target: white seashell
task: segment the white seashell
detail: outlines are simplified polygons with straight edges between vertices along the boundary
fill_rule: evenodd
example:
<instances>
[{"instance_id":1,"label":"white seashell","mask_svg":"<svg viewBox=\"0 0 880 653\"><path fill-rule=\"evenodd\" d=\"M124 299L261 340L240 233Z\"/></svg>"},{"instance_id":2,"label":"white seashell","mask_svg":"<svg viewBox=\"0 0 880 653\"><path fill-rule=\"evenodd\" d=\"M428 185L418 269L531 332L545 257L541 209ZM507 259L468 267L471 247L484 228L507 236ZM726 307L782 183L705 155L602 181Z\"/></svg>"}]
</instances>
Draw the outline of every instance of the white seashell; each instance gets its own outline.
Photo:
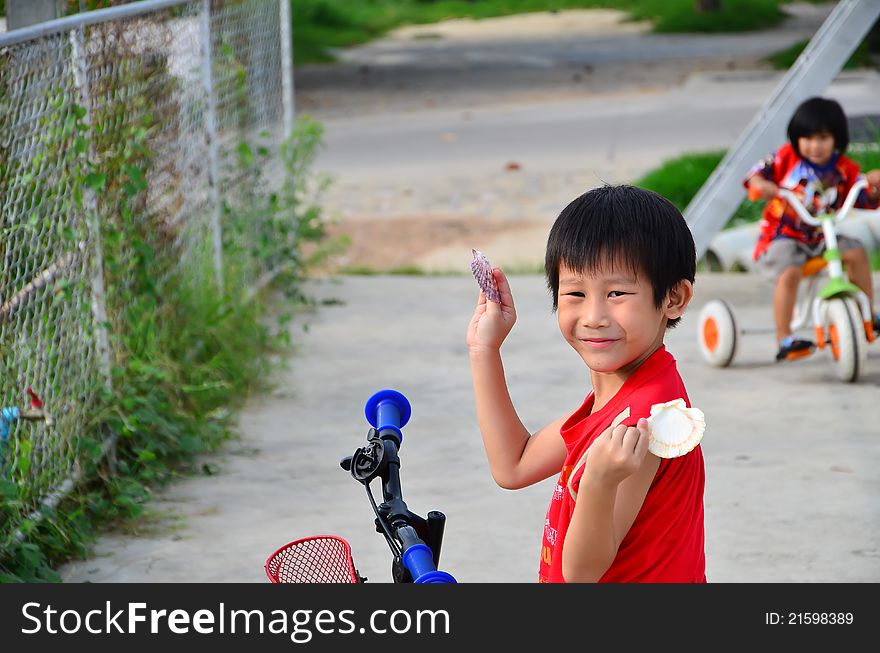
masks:
<instances>
[{"instance_id":1,"label":"white seashell","mask_svg":"<svg viewBox=\"0 0 880 653\"><path fill-rule=\"evenodd\" d=\"M697 408L687 408L684 400L680 398L669 402L652 405L648 422L651 428L651 437L648 448L650 452L661 458L673 458L685 455L696 447L702 439L705 428L705 417L702 411Z\"/></svg>"}]
</instances>

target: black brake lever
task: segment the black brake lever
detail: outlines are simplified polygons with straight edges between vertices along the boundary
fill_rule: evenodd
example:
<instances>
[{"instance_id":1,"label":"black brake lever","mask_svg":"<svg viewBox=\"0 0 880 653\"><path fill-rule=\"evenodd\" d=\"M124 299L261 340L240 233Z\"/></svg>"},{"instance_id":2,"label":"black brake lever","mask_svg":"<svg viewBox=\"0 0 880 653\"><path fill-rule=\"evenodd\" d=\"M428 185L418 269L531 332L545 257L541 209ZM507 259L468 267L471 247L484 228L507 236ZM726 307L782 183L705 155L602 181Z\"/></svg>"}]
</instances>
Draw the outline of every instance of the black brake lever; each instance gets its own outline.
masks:
<instances>
[{"instance_id":1,"label":"black brake lever","mask_svg":"<svg viewBox=\"0 0 880 653\"><path fill-rule=\"evenodd\" d=\"M370 429L368 436L368 444L355 450L353 455L344 457L339 463L343 470L349 471L356 480L366 485L376 477L383 473L385 465L385 448L375 429Z\"/></svg>"}]
</instances>

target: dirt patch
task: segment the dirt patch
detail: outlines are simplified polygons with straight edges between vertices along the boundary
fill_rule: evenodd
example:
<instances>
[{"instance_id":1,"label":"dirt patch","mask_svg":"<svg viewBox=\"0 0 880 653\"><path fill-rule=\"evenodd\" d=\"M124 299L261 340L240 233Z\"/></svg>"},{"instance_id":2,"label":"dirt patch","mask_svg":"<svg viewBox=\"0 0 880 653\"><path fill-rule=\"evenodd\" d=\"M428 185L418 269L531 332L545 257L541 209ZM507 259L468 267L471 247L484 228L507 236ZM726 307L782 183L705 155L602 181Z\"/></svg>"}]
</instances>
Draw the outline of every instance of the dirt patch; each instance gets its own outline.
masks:
<instances>
[{"instance_id":1,"label":"dirt patch","mask_svg":"<svg viewBox=\"0 0 880 653\"><path fill-rule=\"evenodd\" d=\"M480 248L500 235L543 228L543 224L527 222L512 223L507 220L468 216L421 215L388 219L352 220L329 225L327 230L330 237L347 236L352 242L344 253L333 257L321 271L328 272L351 270L387 272L408 270L438 272L437 265L426 265L433 253L459 247L464 253L460 271L467 272L472 247ZM459 271L459 266L449 264L447 271Z\"/></svg>"},{"instance_id":2,"label":"dirt patch","mask_svg":"<svg viewBox=\"0 0 880 653\"><path fill-rule=\"evenodd\" d=\"M597 34L601 35L643 33L651 30L650 21L630 21L626 12L610 9L577 9L562 11L549 11L479 19L452 19L433 24L405 26L392 31L386 36L386 41L401 41L425 39L442 39L446 41L485 41L513 39L533 39L548 35L557 36Z\"/></svg>"}]
</instances>

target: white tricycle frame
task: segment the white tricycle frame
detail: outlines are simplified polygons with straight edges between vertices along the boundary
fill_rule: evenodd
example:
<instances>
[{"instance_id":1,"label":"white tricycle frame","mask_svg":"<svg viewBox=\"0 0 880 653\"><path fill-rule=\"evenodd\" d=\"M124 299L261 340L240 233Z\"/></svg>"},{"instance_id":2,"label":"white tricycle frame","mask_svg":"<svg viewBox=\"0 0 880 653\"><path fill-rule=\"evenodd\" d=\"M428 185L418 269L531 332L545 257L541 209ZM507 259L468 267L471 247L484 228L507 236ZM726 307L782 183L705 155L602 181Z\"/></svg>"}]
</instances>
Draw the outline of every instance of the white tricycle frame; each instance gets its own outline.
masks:
<instances>
[{"instance_id":1,"label":"white tricycle frame","mask_svg":"<svg viewBox=\"0 0 880 653\"><path fill-rule=\"evenodd\" d=\"M791 326L793 332L805 328L812 320L817 347L829 350L837 378L846 382L857 382L864 371L867 345L875 339L869 299L859 288L850 282L844 272L835 226L849 215L861 191L869 186L863 175L853 185L838 212L827 212L814 217L806 209L798 196L789 189L780 188L778 194L791 205L805 223L822 228L826 247L823 255L809 259L802 268L802 277L808 281L800 285ZM712 299L704 306L699 316L698 339L703 359L715 367L727 367L732 363L737 352L740 336L757 333L775 333L775 327L739 327L731 305L720 299ZM820 287L819 282L822 271L827 271L827 282Z\"/></svg>"}]
</instances>

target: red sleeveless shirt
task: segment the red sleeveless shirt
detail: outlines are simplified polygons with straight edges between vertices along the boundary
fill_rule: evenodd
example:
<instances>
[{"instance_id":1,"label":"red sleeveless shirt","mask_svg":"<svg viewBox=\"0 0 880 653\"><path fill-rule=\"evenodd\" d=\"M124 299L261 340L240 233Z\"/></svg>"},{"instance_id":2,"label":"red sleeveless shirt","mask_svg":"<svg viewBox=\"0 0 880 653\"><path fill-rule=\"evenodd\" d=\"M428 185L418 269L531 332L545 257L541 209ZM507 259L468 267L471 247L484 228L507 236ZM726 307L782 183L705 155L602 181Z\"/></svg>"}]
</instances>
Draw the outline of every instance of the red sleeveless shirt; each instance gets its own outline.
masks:
<instances>
[{"instance_id":1,"label":"red sleeveless shirt","mask_svg":"<svg viewBox=\"0 0 880 653\"><path fill-rule=\"evenodd\" d=\"M642 506L620 546L613 562L598 582L706 583L705 569L703 500L705 479L702 451L699 445L686 455L672 459L662 459ZM595 395L590 393L580 408L571 415L560 429L568 454L551 500L545 521L539 575L539 582L565 582L562 573L562 549L584 469L584 453L595 438L613 423L635 425L640 417L649 417L651 405L681 398L690 406L688 396L672 355L662 346L630 376L612 399L598 411L591 414Z\"/></svg>"}]
</instances>

